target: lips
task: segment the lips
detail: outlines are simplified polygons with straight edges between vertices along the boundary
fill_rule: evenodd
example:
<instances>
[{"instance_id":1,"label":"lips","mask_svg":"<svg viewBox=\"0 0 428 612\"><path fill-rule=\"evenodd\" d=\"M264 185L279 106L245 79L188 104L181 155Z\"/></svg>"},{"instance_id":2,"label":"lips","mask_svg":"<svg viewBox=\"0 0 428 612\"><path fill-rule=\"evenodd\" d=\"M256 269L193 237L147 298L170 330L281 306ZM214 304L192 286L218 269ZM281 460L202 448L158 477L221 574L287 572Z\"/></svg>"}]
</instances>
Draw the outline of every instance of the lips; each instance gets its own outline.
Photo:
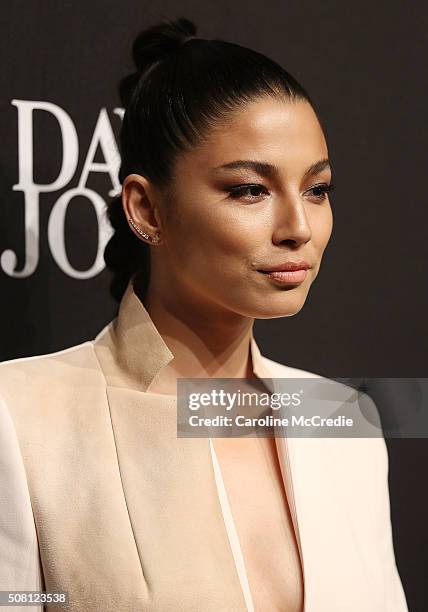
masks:
<instances>
[{"instance_id":1,"label":"lips","mask_svg":"<svg viewBox=\"0 0 428 612\"><path fill-rule=\"evenodd\" d=\"M303 260L297 261L288 261L281 264L275 265L260 269L259 271L268 274L272 272L292 271L301 270L306 270L311 267L309 263Z\"/></svg>"}]
</instances>

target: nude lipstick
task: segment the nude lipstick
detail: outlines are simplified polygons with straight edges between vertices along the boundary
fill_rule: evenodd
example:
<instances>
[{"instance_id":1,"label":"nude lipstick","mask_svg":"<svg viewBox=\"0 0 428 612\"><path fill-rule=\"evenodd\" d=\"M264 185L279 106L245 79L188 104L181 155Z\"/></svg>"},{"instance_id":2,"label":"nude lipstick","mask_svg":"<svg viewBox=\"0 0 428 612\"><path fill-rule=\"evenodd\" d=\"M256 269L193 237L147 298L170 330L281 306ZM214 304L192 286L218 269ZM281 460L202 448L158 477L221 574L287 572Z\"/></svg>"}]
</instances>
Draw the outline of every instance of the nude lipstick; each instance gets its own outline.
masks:
<instances>
[{"instance_id":1,"label":"nude lipstick","mask_svg":"<svg viewBox=\"0 0 428 612\"><path fill-rule=\"evenodd\" d=\"M271 279L281 284L297 284L302 282L306 278L307 270L311 267L308 262L302 260L298 261L288 261L274 266L270 266L264 269L258 270Z\"/></svg>"}]
</instances>

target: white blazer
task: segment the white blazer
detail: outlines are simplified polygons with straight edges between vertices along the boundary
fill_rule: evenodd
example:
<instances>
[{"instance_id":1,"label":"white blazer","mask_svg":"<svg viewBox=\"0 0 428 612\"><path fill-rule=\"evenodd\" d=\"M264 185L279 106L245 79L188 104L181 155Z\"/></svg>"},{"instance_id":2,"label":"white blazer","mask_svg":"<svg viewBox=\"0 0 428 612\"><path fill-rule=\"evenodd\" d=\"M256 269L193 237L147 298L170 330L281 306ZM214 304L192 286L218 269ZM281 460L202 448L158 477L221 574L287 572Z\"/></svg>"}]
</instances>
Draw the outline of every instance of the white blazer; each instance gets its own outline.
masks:
<instances>
[{"instance_id":1,"label":"white blazer","mask_svg":"<svg viewBox=\"0 0 428 612\"><path fill-rule=\"evenodd\" d=\"M177 438L176 399L150 393L150 383L173 356L135 292L131 278L117 316L94 339L54 353L7 361L0 364L0 590L30 590L67 591L72 612L250 612L254 609L243 557L211 439ZM304 612L407 612L408 607L394 557L388 487L388 457L384 438L275 438L302 565L304 581ZM262 356L252 336L251 350L254 373L263 378L312 377L313 373L283 365ZM24 611L35 609L24 606L12 608ZM47 605L47 611L65 609Z\"/></svg>"}]
</instances>

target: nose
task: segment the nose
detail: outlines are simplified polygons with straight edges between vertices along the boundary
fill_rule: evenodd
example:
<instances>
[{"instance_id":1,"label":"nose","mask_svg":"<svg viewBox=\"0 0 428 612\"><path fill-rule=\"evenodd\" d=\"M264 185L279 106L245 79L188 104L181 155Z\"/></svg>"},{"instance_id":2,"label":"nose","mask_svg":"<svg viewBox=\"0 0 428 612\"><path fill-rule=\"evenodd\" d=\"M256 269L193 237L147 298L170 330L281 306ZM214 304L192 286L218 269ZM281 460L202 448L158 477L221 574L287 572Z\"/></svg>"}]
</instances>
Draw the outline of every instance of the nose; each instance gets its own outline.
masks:
<instances>
[{"instance_id":1,"label":"nose","mask_svg":"<svg viewBox=\"0 0 428 612\"><path fill-rule=\"evenodd\" d=\"M306 243L311 239L312 233L307 213L305 209L305 202L303 198L298 194L288 194L283 197L276 200L273 215L273 233L272 240L275 245L284 242L299 244Z\"/></svg>"}]
</instances>

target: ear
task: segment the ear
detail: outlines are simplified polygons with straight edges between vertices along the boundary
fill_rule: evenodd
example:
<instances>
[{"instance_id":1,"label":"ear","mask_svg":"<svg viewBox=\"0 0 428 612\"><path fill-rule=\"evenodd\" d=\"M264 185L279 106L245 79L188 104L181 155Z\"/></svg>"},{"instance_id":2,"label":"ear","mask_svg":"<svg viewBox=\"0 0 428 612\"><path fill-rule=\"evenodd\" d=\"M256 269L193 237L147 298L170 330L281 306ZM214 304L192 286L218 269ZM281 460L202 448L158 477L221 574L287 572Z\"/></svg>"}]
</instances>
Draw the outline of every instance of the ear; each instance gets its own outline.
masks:
<instances>
[{"instance_id":1,"label":"ear","mask_svg":"<svg viewBox=\"0 0 428 612\"><path fill-rule=\"evenodd\" d=\"M129 174L124 180L122 186L122 203L127 219L131 219L137 227L150 236L154 236L161 231L159 210L157 210L158 200L157 195L153 186L147 178L138 174ZM136 232L135 228L130 224L131 229Z\"/></svg>"}]
</instances>

